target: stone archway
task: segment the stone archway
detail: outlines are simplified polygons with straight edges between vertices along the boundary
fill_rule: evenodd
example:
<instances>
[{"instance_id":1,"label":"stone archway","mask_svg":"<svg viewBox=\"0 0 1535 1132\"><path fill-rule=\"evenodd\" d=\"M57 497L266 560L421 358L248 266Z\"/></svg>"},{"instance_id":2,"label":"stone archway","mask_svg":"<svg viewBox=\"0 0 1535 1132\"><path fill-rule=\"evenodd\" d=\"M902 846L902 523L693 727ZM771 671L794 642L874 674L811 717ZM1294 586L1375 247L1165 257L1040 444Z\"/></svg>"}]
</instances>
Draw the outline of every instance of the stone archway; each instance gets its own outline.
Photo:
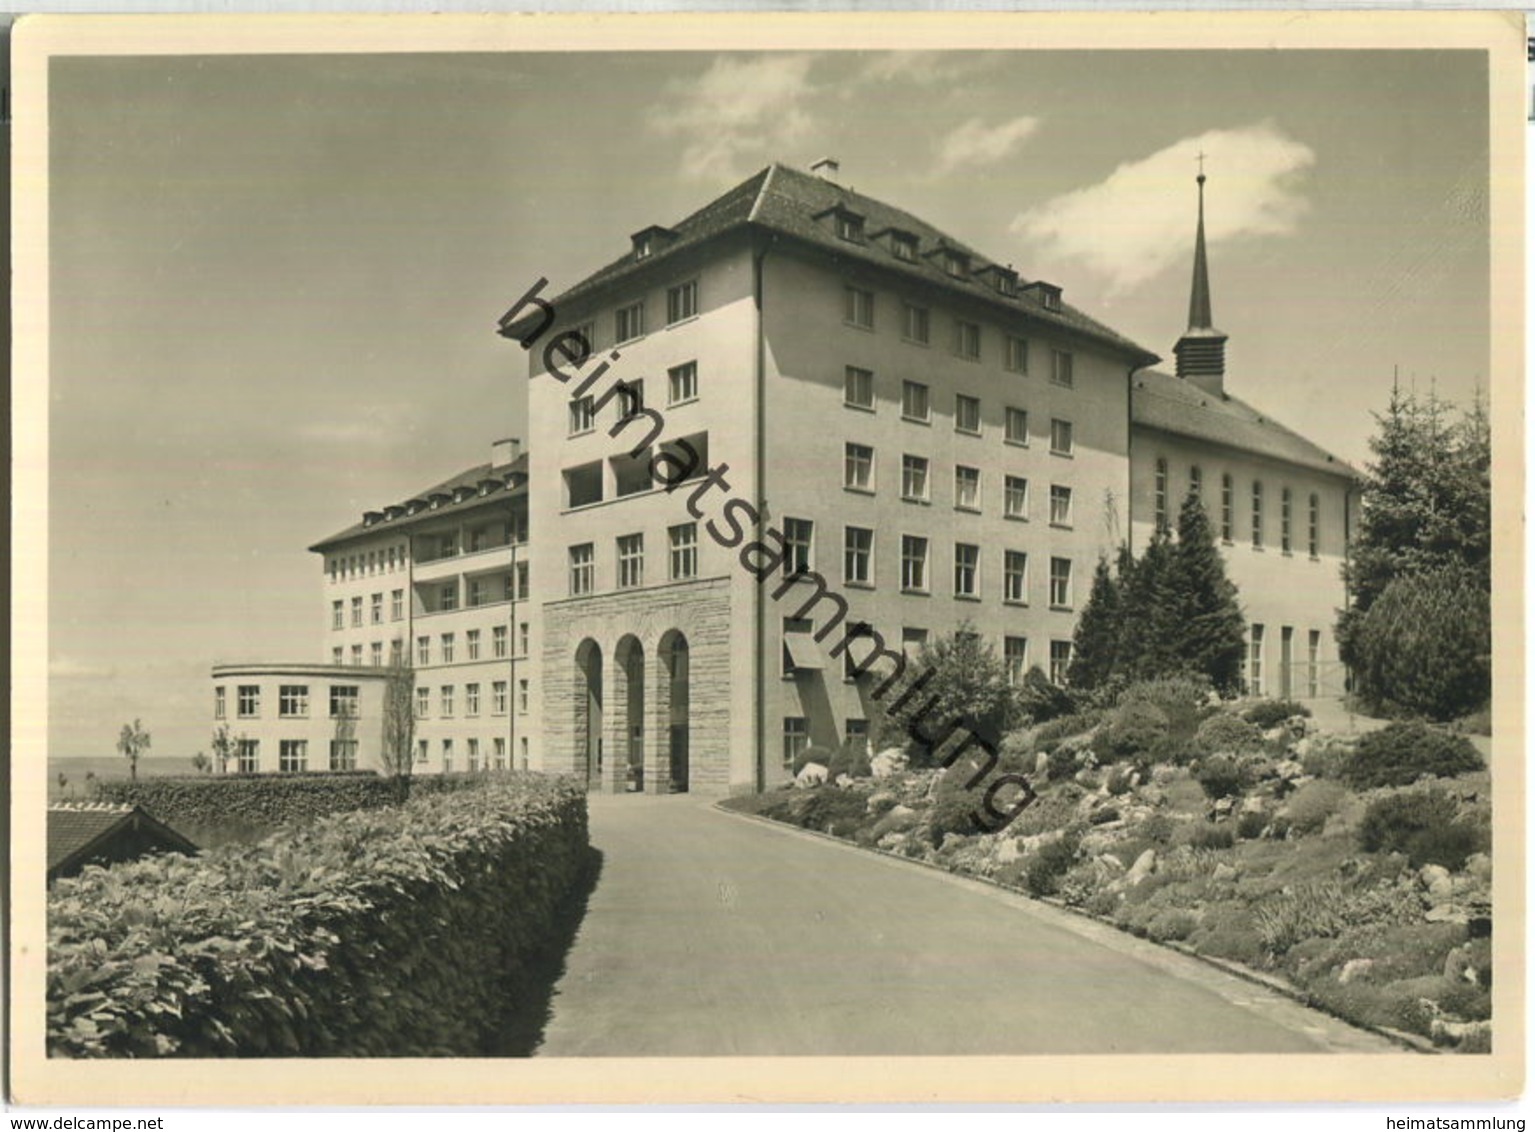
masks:
<instances>
[{"instance_id":1,"label":"stone archway","mask_svg":"<svg viewBox=\"0 0 1535 1132\"><path fill-rule=\"evenodd\" d=\"M672 629L662 637L658 650L660 673L657 704L660 762L667 778L655 785L658 791L686 792L689 788L690 774L690 656L687 638L681 631Z\"/></svg>"},{"instance_id":2,"label":"stone archway","mask_svg":"<svg viewBox=\"0 0 1535 1132\"><path fill-rule=\"evenodd\" d=\"M643 644L632 634L626 634L618 643L614 652L614 696L609 748L612 755L607 776L607 789L612 792L643 791L645 786L645 658Z\"/></svg>"},{"instance_id":3,"label":"stone archway","mask_svg":"<svg viewBox=\"0 0 1535 1132\"><path fill-rule=\"evenodd\" d=\"M597 788L601 780L603 760L602 728L603 724L603 683L601 647L591 638L585 638L578 646L575 653L574 735L576 742L576 762L573 768L578 775L584 775L589 788Z\"/></svg>"}]
</instances>

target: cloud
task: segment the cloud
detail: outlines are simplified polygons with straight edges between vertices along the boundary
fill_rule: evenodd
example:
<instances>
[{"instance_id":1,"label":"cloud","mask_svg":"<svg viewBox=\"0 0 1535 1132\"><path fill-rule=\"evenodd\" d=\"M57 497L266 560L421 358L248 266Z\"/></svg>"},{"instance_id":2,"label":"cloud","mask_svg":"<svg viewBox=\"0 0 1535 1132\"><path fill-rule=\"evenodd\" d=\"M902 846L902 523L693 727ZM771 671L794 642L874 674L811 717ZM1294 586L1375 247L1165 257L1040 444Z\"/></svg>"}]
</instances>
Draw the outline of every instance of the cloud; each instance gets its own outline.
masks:
<instances>
[{"instance_id":1,"label":"cloud","mask_svg":"<svg viewBox=\"0 0 1535 1132\"><path fill-rule=\"evenodd\" d=\"M744 60L724 56L716 58L706 71L695 78L668 82L663 101L649 113L649 128L663 137L680 136L686 139L680 170L685 177L697 180L728 180L744 175L743 163L749 160L759 164L810 133L812 118L803 103L816 91L808 78L813 59L807 54L772 54Z\"/></svg>"},{"instance_id":2,"label":"cloud","mask_svg":"<svg viewBox=\"0 0 1535 1132\"><path fill-rule=\"evenodd\" d=\"M1034 264L1077 262L1108 281L1110 296L1129 291L1176 265L1186 264L1192 237L1196 155L1205 152L1210 179L1206 210L1206 234L1208 243L1293 233L1309 205L1300 192L1304 172L1316 163L1312 149L1286 135L1270 122L1236 129L1211 131L1180 141L1137 162L1123 164L1100 183L1059 196L1017 216L1009 227L1030 245Z\"/></svg>"},{"instance_id":3,"label":"cloud","mask_svg":"<svg viewBox=\"0 0 1535 1132\"><path fill-rule=\"evenodd\" d=\"M853 76L852 85L898 82L909 82L919 86L926 87L953 80L986 65L986 61L970 56L957 56L951 52L908 50L876 53Z\"/></svg>"},{"instance_id":4,"label":"cloud","mask_svg":"<svg viewBox=\"0 0 1535 1132\"><path fill-rule=\"evenodd\" d=\"M1011 154L1038 129L1040 119L1029 116L1022 116L989 127L979 118L972 118L949 133L939 145L938 163L935 175L944 175L966 166L982 166L992 164Z\"/></svg>"},{"instance_id":5,"label":"cloud","mask_svg":"<svg viewBox=\"0 0 1535 1132\"><path fill-rule=\"evenodd\" d=\"M49 664L49 676L53 679L100 680L113 679L117 674L117 668L109 666L95 665L60 656Z\"/></svg>"}]
</instances>

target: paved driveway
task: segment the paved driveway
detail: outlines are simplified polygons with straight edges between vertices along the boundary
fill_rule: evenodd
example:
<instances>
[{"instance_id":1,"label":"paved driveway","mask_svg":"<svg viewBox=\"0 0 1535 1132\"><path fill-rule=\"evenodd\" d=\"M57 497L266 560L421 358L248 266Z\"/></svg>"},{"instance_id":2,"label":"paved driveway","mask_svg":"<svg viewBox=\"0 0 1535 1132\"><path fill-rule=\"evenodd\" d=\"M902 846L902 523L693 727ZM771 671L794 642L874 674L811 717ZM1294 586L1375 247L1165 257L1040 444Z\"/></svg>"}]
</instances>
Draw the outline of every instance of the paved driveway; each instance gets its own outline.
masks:
<instances>
[{"instance_id":1,"label":"paved driveway","mask_svg":"<svg viewBox=\"0 0 1535 1132\"><path fill-rule=\"evenodd\" d=\"M977 1054L1393 1051L1389 1044L1196 961L1013 894L717 810L689 797L591 797L593 843L604 855L601 876L555 992L540 1056Z\"/></svg>"}]
</instances>

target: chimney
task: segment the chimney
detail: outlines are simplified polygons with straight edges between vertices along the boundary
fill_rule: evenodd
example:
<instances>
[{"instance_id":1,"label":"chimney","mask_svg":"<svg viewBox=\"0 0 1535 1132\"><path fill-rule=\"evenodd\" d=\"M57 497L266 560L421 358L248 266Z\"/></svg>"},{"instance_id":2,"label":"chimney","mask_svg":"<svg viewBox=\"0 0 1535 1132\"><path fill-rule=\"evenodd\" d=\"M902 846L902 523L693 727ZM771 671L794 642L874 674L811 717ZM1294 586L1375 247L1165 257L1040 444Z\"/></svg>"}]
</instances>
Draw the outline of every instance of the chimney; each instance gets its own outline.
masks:
<instances>
[{"instance_id":1,"label":"chimney","mask_svg":"<svg viewBox=\"0 0 1535 1132\"><path fill-rule=\"evenodd\" d=\"M514 463L520 455L520 438L502 438L493 442L490 463L491 468L498 468Z\"/></svg>"},{"instance_id":2,"label":"chimney","mask_svg":"<svg viewBox=\"0 0 1535 1132\"><path fill-rule=\"evenodd\" d=\"M840 164L837 160L831 157L826 157L811 165L811 172L828 181L835 182L839 172Z\"/></svg>"}]
</instances>

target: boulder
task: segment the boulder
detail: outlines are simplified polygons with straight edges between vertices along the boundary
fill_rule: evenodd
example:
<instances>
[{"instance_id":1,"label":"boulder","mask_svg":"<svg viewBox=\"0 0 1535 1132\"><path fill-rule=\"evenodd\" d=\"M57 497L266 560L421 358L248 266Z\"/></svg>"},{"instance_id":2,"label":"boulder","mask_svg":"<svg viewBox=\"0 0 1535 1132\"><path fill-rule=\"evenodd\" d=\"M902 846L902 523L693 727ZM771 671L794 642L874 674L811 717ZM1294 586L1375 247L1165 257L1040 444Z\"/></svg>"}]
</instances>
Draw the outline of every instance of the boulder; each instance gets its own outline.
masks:
<instances>
[{"instance_id":1,"label":"boulder","mask_svg":"<svg viewBox=\"0 0 1535 1132\"><path fill-rule=\"evenodd\" d=\"M1049 764L1049 756L1041 750L1036 756L1034 767L1034 771L1035 777L1041 781L1048 780Z\"/></svg>"},{"instance_id":2,"label":"boulder","mask_svg":"<svg viewBox=\"0 0 1535 1132\"><path fill-rule=\"evenodd\" d=\"M820 785L825 783L829 772L826 766L816 763L807 763L795 778L795 785L802 788Z\"/></svg>"},{"instance_id":3,"label":"boulder","mask_svg":"<svg viewBox=\"0 0 1535 1132\"><path fill-rule=\"evenodd\" d=\"M898 797L892 790L877 790L868 797L865 810L869 813L883 813L894 807L898 802Z\"/></svg>"},{"instance_id":4,"label":"boulder","mask_svg":"<svg viewBox=\"0 0 1535 1132\"><path fill-rule=\"evenodd\" d=\"M1125 876L1125 883L1133 887L1152 874L1156 866L1156 853L1155 849L1148 848L1140 854Z\"/></svg>"},{"instance_id":5,"label":"boulder","mask_svg":"<svg viewBox=\"0 0 1535 1132\"><path fill-rule=\"evenodd\" d=\"M1430 897L1436 900L1448 899L1454 892L1454 885L1448 869L1440 865L1430 864L1422 867L1419 872L1419 881Z\"/></svg>"},{"instance_id":6,"label":"boulder","mask_svg":"<svg viewBox=\"0 0 1535 1132\"><path fill-rule=\"evenodd\" d=\"M1490 886L1492 877L1492 862L1487 853L1475 853L1470 856L1465 863L1464 870L1468 875L1485 885Z\"/></svg>"},{"instance_id":7,"label":"boulder","mask_svg":"<svg viewBox=\"0 0 1535 1132\"><path fill-rule=\"evenodd\" d=\"M1290 730L1286 725L1281 724L1262 732L1262 738L1268 742L1286 742L1290 737Z\"/></svg>"},{"instance_id":8,"label":"boulder","mask_svg":"<svg viewBox=\"0 0 1535 1132\"><path fill-rule=\"evenodd\" d=\"M899 851L907 842L907 836L904 832L896 831L890 831L877 838L876 843L877 847L883 850L891 852Z\"/></svg>"},{"instance_id":9,"label":"boulder","mask_svg":"<svg viewBox=\"0 0 1535 1132\"><path fill-rule=\"evenodd\" d=\"M1212 873L1212 880L1222 882L1235 880L1239 872L1230 862L1219 862Z\"/></svg>"},{"instance_id":10,"label":"boulder","mask_svg":"<svg viewBox=\"0 0 1535 1132\"><path fill-rule=\"evenodd\" d=\"M1317 743L1315 739L1309 736L1299 740L1293 745L1291 752L1295 760L1300 761L1312 755L1317 750Z\"/></svg>"},{"instance_id":11,"label":"boulder","mask_svg":"<svg viewBox=\"0 0 1535 1132\"><path fill-rule=\"evenodd\" d=\"M1151 783L1157 786L1166 786L1178 777L1178 769L1170 764L1162 763L1153 767L1151 773Z\"/></svg>"},{"instance_id":12,"label":"boulder","mask_svg":"<svg viewBox=\"0 0 1535 1132\"><path fill-rule=\"evenodd\" d=\"M1432 923L1469 923L1470 916L1466 908L1453 904L1439 904L1429 909L1425 914L1425 920Z\"/></svg>"},{"instance_id":13,"label":"boulder","mask_svg":"<svg viewBox=\"0 0 1535 1132\"><path fill-rule=\"evenodd\" d=\"M1356 958L1345 962L1338 975L1339 984L1346 984L1370 971L1374 963L1373 959L1363 958Z\"/></svg>"},{"instance_id":14,"label":"boulder","mask_svg":"<svg viewBox=\"0 0 1535 1132\"><path fill-rule=\"evenodd\" d=\"M1438 1018L1431 1020L1430 1035L1435 1044L1462 1044L1468 1039L1474 1037L1484 1042L1490 1042L1491 1032L1491 1020L1460 1022Z\"/></svg>"},{"instance_id":15,"label":"boulder","mask_svg":"<svg viewBox=\"0 0 1535 1132\"><path fill-rule=\"evenodd\" d=\"M896 805L886 812L872 828L871 833L878 841L891 832L903 832L910 829L917 824L919 819L915 810L908 806Z\"/></svg>"},{"instance_id":16,"label":"boulder","mask_svg":"<svg viewBox=\"0 0 1535 1132\"><path fill-rule=\"evenodd\" d=\"M837 776L835 783L836 786L843 789L848 789L856 786L856 780L850 775L846 773L842 773Z\"/></svg>"},{"instance_id":17,"label":"boulder","mask_svg":"<svg viewBox=\"0 0 1535 1132\"><path fill-rule=\"evenodd\" d=\"M1022 856L1017 838L1000 838L997 842L992 858L999 864L1009 864L1015 862Z\"/></svg>"},{"instance_id":18,"label":"boulder","mask_svg":"<svg viewBox=\"0 0 1535 1132\"><path fill-rule=\"evenodd\" d=\"M905 770L909 761L907 755L901 748L891 747L880 752L872 758L870 763L872 776L877 779L888 778Z\"/></svg>"},{"instance_id":19,"label":"boulder","mask_svg":"<svg viewBox=\"0 0 1535 1132\"><path fill-rule=\"evenodd\" d=\"M967 844L968 838L962 834L950 832L945 834L939 852L948 853L953 853Z\"/></svg>"},{"instance_id":20,"label":"boulder","mask_svg":"<svg viewBox=\"0 0 1535 1132\"><path fill-rule=\"evenodd\" d=\"M1265 812L1266 807L1263 798L1256 796L1247 796L1242 801L1239 810L1240 814L1259 813Z\"/></svg>"},{"instance_id":21,"label":"boulder","mask_svg":"<svg viewBox=\"0 0 1535 1132\"><path fill-rule=\"evenodd\" d=\"M1453 949L1446 956L1442 972L1446 979L1468 982L1474 986L1477 982L1477 972L1471 957L1471 948L1465 944Z\"/></svg>"},{"instance_id":22,"label":"boulder","mask_svg":"<svg viewBox=\"0 0 1535 1132\"><path fill-rule=\"evenodd\" d=\"M1292 780L1304 774L1304 770L1300 762L1294 759L1286 759L1276 763L1273 769L1276 776L1284 780Z\"/></svg>"}]
</instances>

